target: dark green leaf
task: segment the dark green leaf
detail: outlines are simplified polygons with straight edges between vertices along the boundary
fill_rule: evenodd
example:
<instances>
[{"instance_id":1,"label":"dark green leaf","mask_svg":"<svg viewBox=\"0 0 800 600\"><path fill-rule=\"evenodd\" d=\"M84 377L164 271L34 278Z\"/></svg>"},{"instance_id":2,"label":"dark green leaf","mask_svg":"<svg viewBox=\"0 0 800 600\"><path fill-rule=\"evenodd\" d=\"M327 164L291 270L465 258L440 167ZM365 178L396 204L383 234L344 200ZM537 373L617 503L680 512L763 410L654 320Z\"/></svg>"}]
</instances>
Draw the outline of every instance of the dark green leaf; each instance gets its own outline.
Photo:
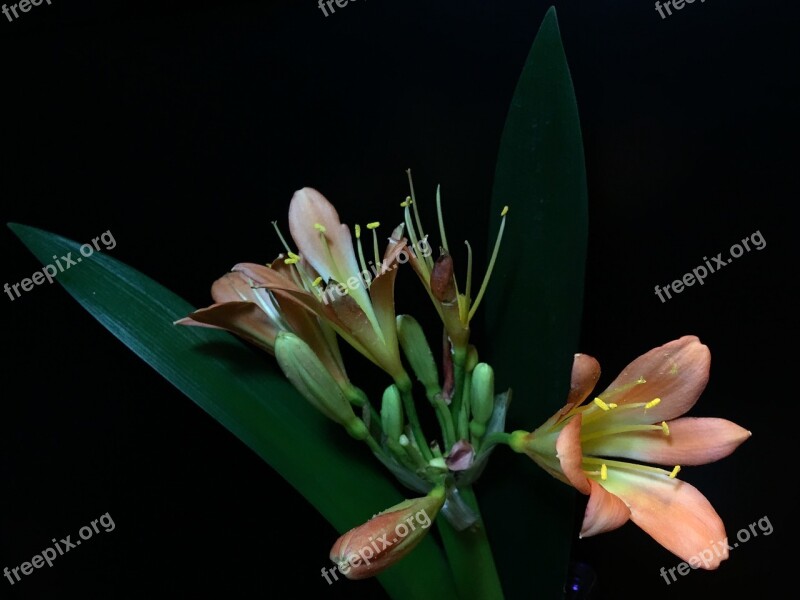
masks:
<instances>
[{"instance_id":1,"label":"dark green leaf","mask_svg":"<svg viewBox=\"0 0 800 600\"><path fill-rule=\"evenodd\" d=\"M288 481L341 533L360 524L377 512L395 504L402 498L386 474L364 447L364 460L336 451L346 434L313 410L285 380L265 368L265 358L260 358L227 333L202 328L173 326L172 322L192 312L193 307L170 291L130 267L102 253L96 253L59 275L57 279L84 308L128 347L252 449ZM430 599L454 596L454 584L439 547L428 537L412 554L381 576L381 582L395 599ZM79 244L56 235L27 226L12 224L8 225L42 263L49 263L53 254L80 256ZM320 565L309 565L309 576L318 577Z\"/></svg>"},{"instance_id":2,"label":"dark green leaf","mask_svg":"<svg viewBox=\"0 0 800 600\"><path fill-rule=\"evenodd\" d=\"M486 305L489 350L499 388L512 387L515 399L508 413L508 430L533 430L566 402L573 354L578 350L587 237L587 191L580 124L573 87L560 36L555 10L551 8L543 21L518 82L504 128L495 175L492 205L492 231L496 231L502 206L510 205L504 243L488 293ZM527 457L495 454L477 490L507 598L557 598L563 594L573 530L573 491L537 469Z\"/></svg>"}]
</instances>

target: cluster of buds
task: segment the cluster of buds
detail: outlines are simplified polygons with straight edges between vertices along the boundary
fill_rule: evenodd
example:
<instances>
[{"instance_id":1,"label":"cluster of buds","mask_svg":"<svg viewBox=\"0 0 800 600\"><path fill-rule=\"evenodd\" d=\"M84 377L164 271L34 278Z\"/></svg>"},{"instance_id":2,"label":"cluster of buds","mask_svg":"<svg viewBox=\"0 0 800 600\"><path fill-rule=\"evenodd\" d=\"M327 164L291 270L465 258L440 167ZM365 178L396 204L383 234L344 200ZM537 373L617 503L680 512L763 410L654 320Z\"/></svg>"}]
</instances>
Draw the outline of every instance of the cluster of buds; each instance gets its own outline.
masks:
<instances>
[{"instance_id":1,"label":"cluster of buds","mask_svg":"<svg viewBox=\"0 0 800 600\"><path fill-rule=\"evenodd\" d=\"M429 515L441 512L457 530L468 528L478 519L473 510L461 500L456 488L476 480L492 448L491 433L502 433L508 394L495 395L493 368L479 360L476 348L470 342L470 322L484 295L500 246L507 208L503 210L500 231L484 280L476 295L472 295L472 252L468 243L466 285L459 289L442 219L441 195L437 189L436 199L441 245L435 260L428 236L423 229L409 171L410 195L401 204L405 219L392 230L381 253L378 235L379 221L354 226L355 239L330 202L319 192L308 187L295 192L289 207L289 229L295 248L291 247L276 223L272 223L286 251L270 264L240 263L212 285L213 305L196 311L177 323L225 329L273 354L286 377L310 404L356 439L364 442L378 459L407 487L442 502ZM420 323L412 315L395 315L394 288L399 266L408 263L416 273L440 318L443 332L434 337L443 339L439 365ZM350 380L338 345L342 339L384 373L388 380L378 407ZM365 572L374 574L412 549L419 536L410 536L384 557L373 562ZM434 435L423 431L417 411L421 404L433 408L441 431ZM364 230L372 233L372 246L361 237Z\"/></svg>"}]
</instances>

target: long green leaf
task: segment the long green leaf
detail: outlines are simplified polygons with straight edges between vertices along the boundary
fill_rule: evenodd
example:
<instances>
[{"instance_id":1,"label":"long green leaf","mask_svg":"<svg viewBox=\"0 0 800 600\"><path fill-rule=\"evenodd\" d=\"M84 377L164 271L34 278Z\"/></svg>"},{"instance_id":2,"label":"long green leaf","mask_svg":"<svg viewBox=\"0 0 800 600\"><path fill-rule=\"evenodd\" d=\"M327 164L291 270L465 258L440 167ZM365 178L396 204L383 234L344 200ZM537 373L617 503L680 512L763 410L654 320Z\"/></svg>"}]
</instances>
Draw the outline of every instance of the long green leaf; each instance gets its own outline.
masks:
<instances>
[{"instance_id":1,"label":"long green leaf","mask_svg":"<svg viewBox=\"0 0 800 600\"><path fill-rule=\"evenodd\" d=\"M363 461L331 450L342 433L309 406L283 378L271 374L258 357L227 333L207 329L172 326L173 321L193 311L189 304L159 284L106 254L96 253L58 275L57 279L84 308L129 348L251 448L288 481L341 533L363 522L378 510L394 505L401 499L397 490L369 455ZM429 600L455 596L454 584L440 548L429 537L409 556L381 576L381 582L393 598ZM43 264L49 263L53 254L80 256L80 245L57 235L24 225L8 224L13 231ZM302 452L298 451L297 439L303 439Z\"/></svg>"},{"instance_id":2,"label":"long green leaf","mask_svg":"<svg viewBox=\"0 0 800 600\"><path fill-rule=\"evenodd\" d=\"M531 49L515 91L502 136L494 182L492 206L492 231L496 230L503 205L510 205L504 243L486 301L488 342L498 384L513 388L514 398L508 413L508 429L532 430L563 405L567 397L573 354L578 351L587 237L587 191L581 131L575 96L554 8L549 9ZM496 452L491 467L478 486L484 516L507 598L557 598L563 594L573 530L573 491L537 469L526 457L506 455L501 462Z\"/></svg>"}]
</instances>

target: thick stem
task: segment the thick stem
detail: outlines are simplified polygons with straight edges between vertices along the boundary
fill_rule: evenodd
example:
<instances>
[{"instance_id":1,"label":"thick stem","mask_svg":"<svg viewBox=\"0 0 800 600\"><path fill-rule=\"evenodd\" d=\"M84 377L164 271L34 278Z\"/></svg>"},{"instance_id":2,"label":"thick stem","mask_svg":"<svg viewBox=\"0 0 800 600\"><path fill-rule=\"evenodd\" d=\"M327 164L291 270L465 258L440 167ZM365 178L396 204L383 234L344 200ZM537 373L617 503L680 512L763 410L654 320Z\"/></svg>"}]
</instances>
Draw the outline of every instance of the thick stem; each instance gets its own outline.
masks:
<instances>
[{"instance_id":1,"label":"thick stem","mask_svg":"<svg viewBox=\"0 0 800 600\"><path fill-rule=\"evenodd\" d=\"M466 487L459 490L464 500L478 516L478 522L462 531L458 531L445 519L440 518L436 521L440 531L449 563L454 576L459 594L459 600L503 600L504 596L482 519L480 517L477 501L471 487Z\"/></svg>"}]
</instances>

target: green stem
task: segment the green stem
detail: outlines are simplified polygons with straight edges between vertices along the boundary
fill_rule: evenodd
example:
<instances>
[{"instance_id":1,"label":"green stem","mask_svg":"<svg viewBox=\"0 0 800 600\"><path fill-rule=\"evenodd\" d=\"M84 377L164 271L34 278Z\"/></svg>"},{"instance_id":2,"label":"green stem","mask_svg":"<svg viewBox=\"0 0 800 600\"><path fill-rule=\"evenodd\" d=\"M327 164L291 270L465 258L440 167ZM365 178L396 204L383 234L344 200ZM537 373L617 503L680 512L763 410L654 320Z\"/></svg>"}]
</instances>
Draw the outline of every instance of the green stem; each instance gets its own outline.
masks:
<instances>
[{"instance_id":1,"label":"green stem","mask_svg":"<svg viewBox=\"0 0 800 600\"><path fill-rule=\"evenodd\" d=\"M435 410L436 414L442 433L445 450L449 452L455 442L455 430L452 417L448 408L441 396L441 390L432 396L429 393L429 399Z\"/></svg>"},{"instance_id":2,"label":"green stem","mask_svg":"<svg viewBox=\"0 0 800 600\"><path fill-rule=\"evenodd\" d=\"M472 526L460 532L455 530L446 519L441 518L436 520L444 545L446 554L454 576L459 594L459 600L503 600L504 596L482 519ZM477 500L470 486L458 489L464 500L479 515Z\"/></svg>"},{"instance_id":3,"label":"green stem","mask_svg":"<svg viewBox=\"0 0 800 600\"><path fill-rule=\"evenodd\" d=\"M421 427L415 406L413 396L411 392L411 382L407 375L403 375L402 377L398 377L395 382L400 392L408 422L420 452L429 460L433 457L430 449Z\"/></svg>"},{"instance_id":4,"label":"green stem","mask_svg":"<svg viewBox=\"0 0 800 600\"><path fill-rule=\"evenodd\" d=\"M489 434L483 439L481 447L483 449L499 444L509 444L511 439L511 434L503 432L495 432Z\"/></svg>"},{"instance_id":5,"label":"green stem","mask_svg":"<svg viewBox=\"0 0 800 600\"><path fill-rule=\"evenodd\" d=\"M454 417L456 425L456 435L458 439L468 439L468 431L461 431L459 420L464 389L465 377L466 373L465 366L467 353L465 348L461 349L455 348L453 354L454 376L454 390L450 408L451 415Z\"/></svg>"}]
</instances>

